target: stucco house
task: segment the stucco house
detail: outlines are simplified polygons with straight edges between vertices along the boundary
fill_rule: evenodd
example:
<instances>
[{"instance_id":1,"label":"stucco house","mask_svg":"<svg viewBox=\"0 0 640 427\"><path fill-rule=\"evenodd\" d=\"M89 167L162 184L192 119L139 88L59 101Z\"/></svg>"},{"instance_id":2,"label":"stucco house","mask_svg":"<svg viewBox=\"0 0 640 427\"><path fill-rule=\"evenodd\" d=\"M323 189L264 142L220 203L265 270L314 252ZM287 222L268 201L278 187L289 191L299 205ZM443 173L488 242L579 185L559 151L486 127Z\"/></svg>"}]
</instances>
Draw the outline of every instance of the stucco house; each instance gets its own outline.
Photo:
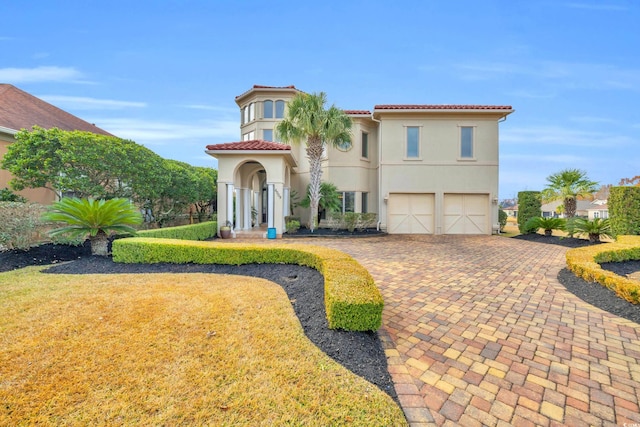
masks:
<instances>
[{"instance_id":1,"label":"stucco house","mask_svg":"<svg viewBox=\"0 0 640 427\"><path fill-rule=\"evenodd\" d=\"M498 229L498 193L499 123L514 111L511 106L493 105L387 105L374 105L373 110L344 110L353 120L352 141L340 147L327 147L322 180L334 183L342 194L342 212L377 213L381 229L393 234L490 234ZM285 228L285 217L291 214L289 206L292 191L303 194L309 181L309 165L305 156L304 145L288 146L276 140L275 126L285 115L287 103L300 90L293 86L279 87L256 85L235 99L240 111L240 141L208 145L205 152L218 159L218 223L232 222L235 230L250 230L253 224L252 211L258 212L258 223L264 223L281 235ZM297 207L295 214L304 219L308 218L308 213Z\"/></svg>"},{"instance_id":2,"label":"stucco house","mask_svg":"<svg viewBox=\"0 0 640 427\"><path fill-rule=\"evenodd\" d=\"M46 129L57 128L70 131L75 130L85 131L105 135L112 135L102 129L54 106L9 84L0 84L0 162L6 153L9 145L15 142L15 134L22 129L31 129L35 125ZM55 201L56 196L53 191L43 188L26 189L17 193L31 201L44 204L49 204ZM0 189L9 188L9 182L13 176L7 171L0 168Z\"/></svg>"}]
</instances>

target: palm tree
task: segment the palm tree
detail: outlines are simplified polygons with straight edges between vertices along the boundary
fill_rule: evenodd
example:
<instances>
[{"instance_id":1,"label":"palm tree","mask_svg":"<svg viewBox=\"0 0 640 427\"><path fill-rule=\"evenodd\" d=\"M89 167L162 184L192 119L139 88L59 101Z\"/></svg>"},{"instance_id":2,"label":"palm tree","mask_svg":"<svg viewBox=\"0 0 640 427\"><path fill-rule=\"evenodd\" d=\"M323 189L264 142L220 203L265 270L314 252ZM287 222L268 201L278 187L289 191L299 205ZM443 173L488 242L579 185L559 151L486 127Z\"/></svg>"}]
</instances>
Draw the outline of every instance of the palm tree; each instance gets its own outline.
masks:
<instances>
[{"instance_id":1,"label":"palm tree","mask_svg":"<svg viewBox=\"0 0 640 427\"><path fill-rule=\"evenodd\" d=\"M108 236L112 233L136 233L136 229L131 226L142 223L142 217L139 211L126 199L121 198L106 200L101 200L70 198L65 198L53 204L43 216L45 220L64 223L66 226L49 231L50 237L62 234L68 234L72 237L78 237L85 238L88 234L91 244L92 255L108 256Z\"/></svg>"},{"instance_id":2,"label":"palm tree","mask_svg":"<svg viewBox=\"0 0 640 427\"><path fill-rule=\"evenodd\" d=\"M525 227L528 229L536 229L534 230L543 229L546 237L552 236L552 230L565 230L565 220L561 218L549 217L535 217L528 220Z\"/></svg>"},{"instance_id":3,"label":"palm tree","mask_svg":"<svg viewBox=\"0 0 640 427\"><path fill-rule=\"evenodd\" d=\"M577 169L566 169L546 177L548 183L547 187L542 192L542 198L547 202L558 200L562 200L566 217L571 218L575 216L577 205L577 198L582 197L591 196L597 189L598 183L588 179L584 171Z\"/></svg>"},{"instance_id":4,"label":"palm tree","mask_svg":"<svg viewBox=\"0 0 640 427\"><path fill-rule=\"evenodd\" d=\"M289 102L286 116L276 127L276 133L283 142L300 143L306 139L306 152L310 165L310 182L309 186L310 208L310 231L314 230L317 222L322 170L322 160L325 144L336 146L351 140L351 119L341 110L334 106L325 110L326 95L323 91L318 94L297 93Z\"/></svg>"}]
</instances>

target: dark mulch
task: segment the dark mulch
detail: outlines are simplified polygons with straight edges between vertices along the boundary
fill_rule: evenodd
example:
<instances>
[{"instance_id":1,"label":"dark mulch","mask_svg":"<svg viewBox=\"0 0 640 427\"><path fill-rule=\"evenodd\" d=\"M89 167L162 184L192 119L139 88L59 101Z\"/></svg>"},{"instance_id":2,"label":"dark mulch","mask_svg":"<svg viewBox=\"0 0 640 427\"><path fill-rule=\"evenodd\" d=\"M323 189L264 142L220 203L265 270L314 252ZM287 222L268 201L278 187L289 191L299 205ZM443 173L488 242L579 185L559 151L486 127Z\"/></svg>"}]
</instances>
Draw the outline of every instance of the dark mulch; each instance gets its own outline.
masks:
<instances>
[{"instance_id":1,"label":"dark mulch","mask_svg":"<svg viewBox=\"0 0 640 427\"><path fill-rule=\"evenodd\" d=\"M92 257L88 246L78 248L56 245L43 245L27 252L21 251L0 252L0 272L32 265L42 265L71 261L45 269L45 273L74 274L162 273L182 273L199 272L260 277L281 285L287 294L305 332L311 341L329 356L348 369L376 385L397 401L397 396L387 367L386 356L381 342L377 333L367 332L351 332L328 329L324 301L324 280L321 274L315 270L307 267L278 264L274 265L254 264L238 266L215 265L177 264L162 263L156 264L132 264L114 263L110 257Z\"/></svg>"},{"instance_id":2,"label":"dark mulch","mask_svg":"<svg viewBox=\"0 0 640 427\"><path fill-rule=\"evenodd\" d=\"M634 322L640 323L640 305L632 304L616 295L615 293L596 282L588 282L578 277L566 268L559 271L558 280L566 289L586 302L603 310ZM561 245L570 248L582 247L592 245L588 240L572 238L549 237L538 234L528 234L513 237L513 238L540 243ZM601 263L602 268L623 276L640 270L640 261Z\"/></svg>"}]
</instances>

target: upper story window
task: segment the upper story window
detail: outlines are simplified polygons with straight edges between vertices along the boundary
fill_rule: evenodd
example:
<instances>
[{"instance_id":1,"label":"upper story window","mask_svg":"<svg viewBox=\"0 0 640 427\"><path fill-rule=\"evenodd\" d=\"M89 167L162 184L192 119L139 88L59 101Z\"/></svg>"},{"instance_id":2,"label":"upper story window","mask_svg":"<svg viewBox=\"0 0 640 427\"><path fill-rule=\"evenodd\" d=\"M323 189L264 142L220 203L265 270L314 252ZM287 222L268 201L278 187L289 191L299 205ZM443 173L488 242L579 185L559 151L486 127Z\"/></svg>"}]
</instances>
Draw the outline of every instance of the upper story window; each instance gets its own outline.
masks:
<instances>
[{"instance_id":1,"label":"upper story window","mask_svg":"<svg viewBox=\"0 0 640 427\"><path fill-rule=\"evenodd\" d=\"M271 100L265 100L263 103L263 117L266 118L273 118L273 101Z\"/></svg>"},{"instance_id":2,"label":"upper story window","mask_svg":"<svg viewBox=\"0 0 640 427\"><path fill-rule=\"evenodd\" d=\"M255 106L254 102L244 106L241 110L241 124L246 124L255 119Z\"/></svg>"},{"instance_id":3,"label":"upper story window","mask_svg":"<svg viewBox=\"0 0 640 427\"><path fill-rule=\"evenodd\" d=\"M263 118L284 118L285 101L281 100L275 100L275 110L274 107L274 100L264 100L263 103Z\"/></svg>"},{"instance_id":4,"label":"upper story window","mask_svg":"<svg viewBox=\"0 0 640 427\"><path fill-rule=\"evenodd\" d=\"M255 138L255 133L254 131L250 131L250 132L244 134L243 137L243 141L247 141L254 140Z\"/></svg>"},{"instance_id":5,"label":"upper story window","mask_svg":"<svg viewBox=\"0 0 640 427\"><path fill-rule=\"evenodd\" d=\"M337 148L342 151L349 151L352 147L352 142L349 140L344 140L336 145Z\"/></svg>"},{"instance_id":6,"label":"upper story window","mask_svg":"<svg viewBox=\"0 0 640 427\"><path fill-rule=\"evenodd\" d=\"M275 107L276 118L284 118L284 114L285 102L282 100L277 100L275 103Z\"/></svg>"},{"instance_id":7,"label":"upper story window","mask_svg":"<svg viewBox=\"0 0 640 427\"><path fill-rule=\"evenodd\" d=\"M420 156L420 128L416 126L406 126L406 159L418 159Z\"/></svg>"},{"instance_id":8,"label":"upper story window","mask_svg":"<svg viewBox=\"0 0 640 427\"><path fill-rule=\"evenodd\" d=\"M268 141L273 141L273 129L263 129L263 140Z\"/></svg>"},{"instance_id":9,"label":"upper story window","mask_svg":"<svg viewBox=\"0 0 640 427\"><path fill-rule=\"evenodd\" d=\"M460 159L472 159L475 157L474 148L474 127L468 126L460 126Z\"/></svg>"},{"instance_id":10,"label":"upper story window","mask_svg":"<svg viewBox=\"0 0 640 427\"><path fill-rule=\"evenodd\" d=\"M362 137L361 156L364 158L369 158L368 134L369 133L363 132L362 132Z\"/></svg>"}]
</instances>

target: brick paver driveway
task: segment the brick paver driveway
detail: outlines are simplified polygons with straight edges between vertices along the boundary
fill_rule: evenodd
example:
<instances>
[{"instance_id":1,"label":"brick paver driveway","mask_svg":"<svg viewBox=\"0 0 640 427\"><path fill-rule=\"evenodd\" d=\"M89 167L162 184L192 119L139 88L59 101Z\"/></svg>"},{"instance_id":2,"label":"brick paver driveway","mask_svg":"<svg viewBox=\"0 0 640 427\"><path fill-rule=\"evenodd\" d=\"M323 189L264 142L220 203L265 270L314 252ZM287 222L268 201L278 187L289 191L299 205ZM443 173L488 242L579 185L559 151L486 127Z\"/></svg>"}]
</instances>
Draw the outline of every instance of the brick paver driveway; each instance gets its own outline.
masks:
<instances>
[{"instance_id":1,"label":"brick paver driveway","mask_svg":"<svg viewBox=\"0 0 640 427\"><path fill-rule=\"evenodd\" d=\"M533 426L537 425L606 426L640 423L640 326L597 309L566 291L556 278L557 272L565 266L565 248L493 236L389 236L378 238L354 239L305 239L305 243L328 246L351 254L372 273L386 301L381 336L389 338L389 367L404 410L412 426L433 425L493 426L500 425Z\"/></svg>"}]
</instances>

